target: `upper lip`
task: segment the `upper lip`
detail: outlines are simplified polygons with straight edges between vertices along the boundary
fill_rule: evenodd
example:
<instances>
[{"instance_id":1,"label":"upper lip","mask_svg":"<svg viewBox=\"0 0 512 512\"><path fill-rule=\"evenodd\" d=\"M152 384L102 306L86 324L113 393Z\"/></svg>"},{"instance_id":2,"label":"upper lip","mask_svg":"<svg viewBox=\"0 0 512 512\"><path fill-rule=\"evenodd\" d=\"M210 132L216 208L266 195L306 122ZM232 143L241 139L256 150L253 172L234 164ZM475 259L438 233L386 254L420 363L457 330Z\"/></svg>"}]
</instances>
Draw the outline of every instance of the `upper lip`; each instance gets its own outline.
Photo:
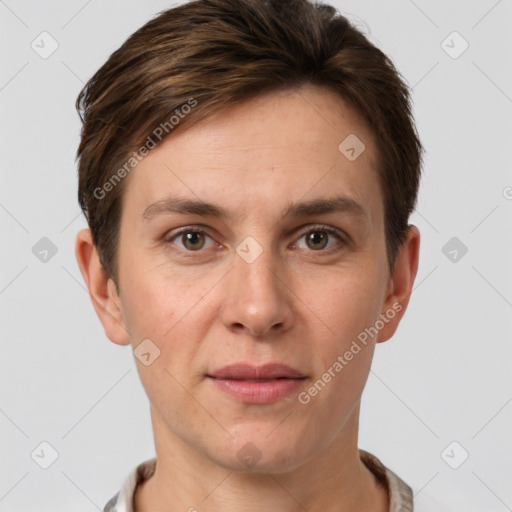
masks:
<instances>
[{"instance_id":1,"label":"upper lip","mask_svg":"<svg viewBox=\"0 0 512 512\"><path fill-rule=\"evenodd\" d=\"M298 370L287 365L279 363L269 363L258 366L245 363L238 363L229 365L219 369L207 375L210 377L221 379L245 380L275 379L280 378L305 378L304 374Z\"/></svg>"}]
</instances>

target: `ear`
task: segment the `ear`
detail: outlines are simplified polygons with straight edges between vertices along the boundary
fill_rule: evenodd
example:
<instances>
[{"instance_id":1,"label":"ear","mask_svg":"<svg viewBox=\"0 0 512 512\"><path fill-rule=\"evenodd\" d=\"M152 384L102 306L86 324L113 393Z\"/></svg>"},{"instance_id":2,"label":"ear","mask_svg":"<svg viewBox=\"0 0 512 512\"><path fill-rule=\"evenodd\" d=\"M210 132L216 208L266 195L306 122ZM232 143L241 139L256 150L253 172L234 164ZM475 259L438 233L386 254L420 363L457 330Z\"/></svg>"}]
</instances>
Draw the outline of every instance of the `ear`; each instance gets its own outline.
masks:
<instances>
[{"instance_id":1,"label":"ear","mask_svg":"<svg viewBox=\"0 0 512 512\"><path fill-rule=\"evenodd\" d=\"M389 279L385 302L381 311L381 317L384 323L384 327L379 331L376 342L378 343L386 341L393 336L406 310L410 297L417 272L419 261L420 233L416 226L408 225L407 236L397 256L395 267L392 275Z\"/></svg>"},{"instance_id":2,"label":"ear","mask_svg":"<svg viewBox=\"0 0 512 512\"><path fill-rule=\"evenodd\" d=\"M91 230L87 228L78 232L75 245L75 254L82 275L87 286L92 303L97 314L103 326L106 335L113 342L120 345L128 345L130 342L130 337L126 328L121 307L121 302L116 290L115 284L113 280L107 276L100 262L97 250L93 242Z\"/></svg>"}]
</instances>

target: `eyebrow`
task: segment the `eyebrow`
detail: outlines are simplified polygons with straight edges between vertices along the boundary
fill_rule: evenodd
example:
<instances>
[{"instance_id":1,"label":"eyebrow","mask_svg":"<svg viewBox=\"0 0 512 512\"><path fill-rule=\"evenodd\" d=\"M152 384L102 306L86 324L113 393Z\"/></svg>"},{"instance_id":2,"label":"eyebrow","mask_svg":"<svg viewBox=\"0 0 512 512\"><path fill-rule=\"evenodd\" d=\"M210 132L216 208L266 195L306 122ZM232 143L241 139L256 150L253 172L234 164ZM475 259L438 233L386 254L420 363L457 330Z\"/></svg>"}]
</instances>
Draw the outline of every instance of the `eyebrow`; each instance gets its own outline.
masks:
<instances>
[{"instance_id":1,"label":"eyebrow","mask_svg":"<svg viewBox=\"0 0 512 512\"><path fill-rule=\"evenodd\" d=\"M224 207L203 201L170 196L156 202L145 208L142 217L145 222L158 215L171 213L184 214L190 214L227 220L233 219L233 215ZM367 218L367 213L363 206L352 198L345 196L337 196L332 198L325 198L290 204L283 210L282 217L299 217L310 216L333 213L341 213L362 218Z\"/></svg>"}]
</instances>

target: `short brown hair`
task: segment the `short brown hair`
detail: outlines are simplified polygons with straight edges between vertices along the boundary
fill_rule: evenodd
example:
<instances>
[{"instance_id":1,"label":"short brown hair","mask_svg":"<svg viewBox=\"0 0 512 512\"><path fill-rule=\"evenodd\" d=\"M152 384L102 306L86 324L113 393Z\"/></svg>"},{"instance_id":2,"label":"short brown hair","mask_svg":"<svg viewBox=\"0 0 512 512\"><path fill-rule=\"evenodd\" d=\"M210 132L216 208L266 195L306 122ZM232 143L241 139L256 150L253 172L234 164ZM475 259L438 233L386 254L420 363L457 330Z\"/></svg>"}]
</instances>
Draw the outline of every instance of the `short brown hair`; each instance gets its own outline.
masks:
<instances>
[{"instance_id":1,"label":"short brown hair","mask_svg":"<svg viewBox=\"0 0 512 512\"><path fill-rule=\"evenodd\" d=\"M179 129L193 124L206 116L263 93L281 89L291 89L310 84L330 87L356 109L376 138L380 166L378 174L384 202L386 248L389 268L392 273L398 251L405 240L409 216L415 207L420 178L423 149L416 131L410 105L409 89L389 58L332 6L303 0L195 0L163 12L133 33L84 86L77 99L76 106L82 121L81 141L77 152L79 181L78 199L88 223L104 269L118 286L117 252L122 203L123 178L136 163L143 149L159 142ZM165 127L166 135L155 142L155 127ZM170 119L174 112L178 121L174 124Z\"/></svg>"}]
</instances>

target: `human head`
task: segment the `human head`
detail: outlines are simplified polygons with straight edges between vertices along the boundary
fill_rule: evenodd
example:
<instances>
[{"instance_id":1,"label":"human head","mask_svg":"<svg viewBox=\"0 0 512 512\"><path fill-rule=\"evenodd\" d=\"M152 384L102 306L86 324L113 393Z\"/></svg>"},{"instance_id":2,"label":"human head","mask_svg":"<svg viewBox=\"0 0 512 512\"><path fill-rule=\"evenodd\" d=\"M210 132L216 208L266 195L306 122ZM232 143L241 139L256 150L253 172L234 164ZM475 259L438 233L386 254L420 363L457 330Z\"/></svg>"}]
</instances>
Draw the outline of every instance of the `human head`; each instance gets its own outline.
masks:
<instances>
[{"instance_id":1,"label":"human head","mask_svg":"<svg viewBox=\"0 0 512 512\"><path fill-rule=\"evenodd\" d=\"M109 153L109 170L99 179L85 182L98 204L116 194L123 200L117 222L116 274L121 292L115 293L92 253L89 234L79 234L77 248L80 266L109 339L119 344L132 344L135 350L148 340L161 354L147 368L139 359L138 370L150 401L157 451L184 449L197 463L241 467L236 456L250 441L262 450L261 469L289 471L322 452L325 459L329 444L337 437L336 449L354 449L357 430L358 406L369 370L375 342L391 338L405 310L417 268L418 236L410 230L409 244L397 251L395 270L390 278L385 231L386 182L394 183L392 202L412 206L409 189L419 175L400 159L383 174L387 155L406 155L406 127L393 125L402 114L415 134L406 109L395 113L377 86L392 95L392 105L408 108L405 93L396 77L373 49L360 50L361 36L346 32L342 43L350 46L323 63L331 76L347 77L347 96L311 72L327 55L328 42L343 33L327 24L326 34L312 48L313 56L299 57L296 46L313 44L315 28L304 38L307 22L315 11L309 3L289 3L304 8L295 44L275 23L280 11L284 28L293 23L284 3L214 1L184 5L138 31L91 86L83 136L97 156ZM241 360L261 364L271 361L286 362L300 370L311 385L327 374L333 381L311 401L287 399L261 408L230 401L213 390L208 372ZM303 225L311 220L339 227L339 251L316 253L297 244ZM194 253L175 246L170 235L187 224L204 223L209 237L220 243ZM154 142L155 130L171 121L172 132L135 164L118 183L108 181L123 164L114 156L128 158L126 140L133 140L131 151ZM332 194L345 194L364 205L364 216L319 212L318 206L303 203L309 199L330 199ZM169 194L187 198L188 214L167 214L145 222L142 213ZM337 147L351 133L365 143L366 149L352 162ZM235 249L248 235L261 244L262 253L250 263ZM198 24L196 34L173 27L177 11L182 18ZM281 49L263 51L261 46L270 34L279 40ZM232 214L232 222L220 222L209 203ZM296 217L284 215L287 207L304 204ZM378 79L378 63L388 71L388 81ZM318 23L333 12L324 7L318 11ZM244 52L240 47L253 33L258 36ZM375 333L363 343L360 335L375 326ZM275 74L262 79L264 62ZM177 38L178 49L170 51L168 39ZM346 355L347 364L336 368L337 357ZM246 22L246 36L237 24L239 17ZM100 222L114 222L112 210ZM337 58L346 64L341 70L333 66ZM182 69L181 86L172 75ZM217 424L204 410L214 409ZM231 23L237 28L230 37L226 33ZM258 24L258 11L269 26ZM395 143L390 154L383 141ZM200 12L193 15L185 7L193 6ZM290 59L296 59L296 69L290 68Z\"/></svg>"},{"instance_id":2,"label":"human head","mask_svg":"<svg viewBox=\"0 0 512 512\"><path fill-rule=\"evenodd\" d=\"M147 152L166 138L210 115L271 90L295 89L307 83L329 87L355 108L376 138L379 155L378 175L384 199L385 233L388 264L391 273L399 249L405 238L409 215L415 207L420 177L422 148L413 123L408 90L389 58L331 6L311 3L306 0L197 0L165 11L136 31L91 78L79 95L77 104L83 123L80 145L77 154L79 161L79 202L88 222L104 269L118 287L117 252L125 177Z\"/></svg>"}]
</instances>

